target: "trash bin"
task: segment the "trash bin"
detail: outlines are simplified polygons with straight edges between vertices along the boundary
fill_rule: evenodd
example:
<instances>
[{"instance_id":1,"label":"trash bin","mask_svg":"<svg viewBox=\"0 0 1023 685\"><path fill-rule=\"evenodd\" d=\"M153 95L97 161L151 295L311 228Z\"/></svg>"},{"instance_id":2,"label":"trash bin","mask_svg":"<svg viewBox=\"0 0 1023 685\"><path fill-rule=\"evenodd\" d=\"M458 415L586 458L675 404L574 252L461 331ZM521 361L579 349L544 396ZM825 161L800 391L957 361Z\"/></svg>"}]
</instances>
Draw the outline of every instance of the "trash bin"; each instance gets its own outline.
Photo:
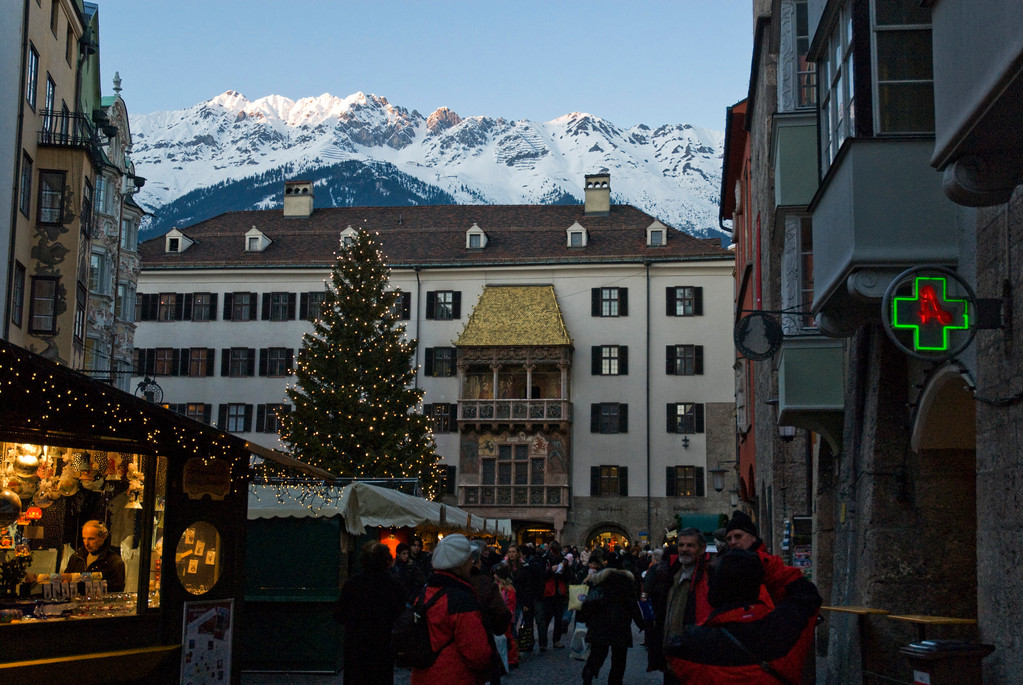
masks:
<instances>
[{"instance_id":1,"label":"trash bin","mask_svg":"<svg viewBox=\"0 0 1023 685\"><path fill-rule=\"evenodd\" d=\"M926 640L901 647L900 651L907 659L913 671L913 685L983 685L981 661L995 649L993 645L954 640Z\"/></svg>"}]
</instances>

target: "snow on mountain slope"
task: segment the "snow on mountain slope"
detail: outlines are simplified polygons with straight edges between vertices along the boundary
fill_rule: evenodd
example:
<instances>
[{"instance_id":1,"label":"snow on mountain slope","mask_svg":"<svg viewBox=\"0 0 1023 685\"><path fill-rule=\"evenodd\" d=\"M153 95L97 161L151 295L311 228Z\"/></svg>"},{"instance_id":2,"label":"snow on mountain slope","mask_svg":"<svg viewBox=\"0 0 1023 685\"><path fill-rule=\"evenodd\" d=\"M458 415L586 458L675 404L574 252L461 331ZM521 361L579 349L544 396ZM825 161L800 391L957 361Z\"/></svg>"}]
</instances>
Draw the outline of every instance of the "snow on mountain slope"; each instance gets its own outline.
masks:
<instances>
[{"instance_id":1,"label":"snow on mountain slope","mask_svg":"<svg viewBox=\"0 0 1023 685\"><path fill-rule=\"evenodd\" d=\"M133 116L133 158L138 173L148 179L137 200L159 217L159 210L189 192L227 182L242 181L271 170L286 168L292 178L344 161L391 164L394 168L465 203L509 204L581 201L584 174L607 171L611 173L613 202L635 204L670 225L701 237L722 237L716 220L724 133L681 124L657 126L638 125L626 130L596 116L574 112L547 122L512 121L484 116L463 117L444 107L427 116L390 104L385 98L360 92L341 98L326 94L294 101L274 94L251 102L235 91L229 91L185 110ZM270 197L261 206L272 206L282 199ZM321 197L340 195L328 187Z\"/></svg>"}]
</instances>

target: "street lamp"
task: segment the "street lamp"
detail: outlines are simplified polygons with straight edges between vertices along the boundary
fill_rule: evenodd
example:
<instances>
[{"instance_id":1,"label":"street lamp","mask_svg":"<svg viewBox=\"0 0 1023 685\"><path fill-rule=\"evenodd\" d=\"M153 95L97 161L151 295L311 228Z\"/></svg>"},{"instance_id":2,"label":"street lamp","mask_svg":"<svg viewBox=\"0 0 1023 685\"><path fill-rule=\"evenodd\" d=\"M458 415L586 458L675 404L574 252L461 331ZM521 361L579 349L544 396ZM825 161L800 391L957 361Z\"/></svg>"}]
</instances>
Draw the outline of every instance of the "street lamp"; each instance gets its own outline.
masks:
<instances>
[{"instance_id":1,"label":"street lamp","mask_svg":"<svg viewBox=\"0 0 1023 685\"><path fill-rule=\"evenodd\" d=\"M791 442L795 438L796 432L796 427L789 425L778 425L778 433L781 440L785 442Z\"/></svg>"},{"instance_id":2,"label":"street lamp","mask_svg":"<svg viewBox=\"0 0 1023 685\"><path fill-rule=\"evenodd\" d=\"M710 469L709 472L711 474L713 487L716 492L721 492L724 490L725 482L725 475L728 471L728 469L723 468L721 464L737 464L737 460L726 460L724 461L718 461L718 467L714 469Z\"/></svg>"}]
</instances>

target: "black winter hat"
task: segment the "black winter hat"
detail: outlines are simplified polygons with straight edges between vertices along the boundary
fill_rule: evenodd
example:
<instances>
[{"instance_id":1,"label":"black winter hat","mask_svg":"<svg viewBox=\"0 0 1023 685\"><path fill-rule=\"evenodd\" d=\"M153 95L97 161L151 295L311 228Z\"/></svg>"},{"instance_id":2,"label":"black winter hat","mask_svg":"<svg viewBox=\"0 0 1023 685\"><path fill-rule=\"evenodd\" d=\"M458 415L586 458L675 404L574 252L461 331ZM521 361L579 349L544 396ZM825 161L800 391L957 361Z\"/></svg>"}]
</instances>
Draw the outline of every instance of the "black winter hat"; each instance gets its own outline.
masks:
<instances>
[{"instance_id":1,"label":"black winter hat","mask_svg":"<svg viewBox=\"0 0 1023 685\"><path fill-rule=\"evenodd\" d=\"M717 563L711 566L708 582L708 602L715 607L737 604L747 605L757 600L764 575L763 567L759 558L755 553L740 549L732 549L721 555Z\"/></svg>"},{"instance_id":2,"label":"black winter hat","mask_svg":"<svg viewBox=\"0 0 1023 685\"><path fill-rule=\"evenodd\" d=\"M735 510L725 529L725 535L734 530L740 530L749 533L755 537L759 537L757 529L750 516L739 510Z\"/></svg>"}]
</instances>

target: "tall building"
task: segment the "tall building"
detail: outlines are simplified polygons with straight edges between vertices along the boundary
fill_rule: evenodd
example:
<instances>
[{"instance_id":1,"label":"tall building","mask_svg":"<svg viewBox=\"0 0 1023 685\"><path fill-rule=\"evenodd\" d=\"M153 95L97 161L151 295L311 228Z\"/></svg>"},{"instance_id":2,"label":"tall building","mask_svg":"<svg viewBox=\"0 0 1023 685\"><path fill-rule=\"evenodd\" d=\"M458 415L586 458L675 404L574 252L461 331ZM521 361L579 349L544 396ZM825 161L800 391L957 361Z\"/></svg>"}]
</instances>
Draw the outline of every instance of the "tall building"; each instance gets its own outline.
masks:
<instances>
[{"instance_id":1,"label":"tall building","mask_svg":"<svg viewBox=\"0 0 1023 685\"><path fill-rule=\"evenodd\" d=\"M927 637L975 639L995 647L983 661L983 682L1012 682L1021 669L1019 616L1022 610L1014 566L1020 554L1018 403L1023 395L1017 296L1021 278L1013 263L1023 222L1023 160L1020 27L1023 5L1014 1L808 0L804 33L797 2L756 0L758 34L743 127L733 139L748 151L748 161L730 161L732 182L749 189L747 206L722 206L723 214L755 213L745 224L765 232L809 217L812 259L809 312L825 343L841 343L841 355L820 356L816 385L793 384L789 331L763 372L776 375L777 390L759 381L751 386L759 422L765 401L775 401L778 421L810 430L822 439L806 453L813 483L814 578L824 575L825 604L869 608L892 616L831 614L817 644L826 655L826 683L846 683L875 678L908 681L914 669L898 650L919 636L899 615L935 616ZM786 110L782 81L792 75L785 48L805 35L810 39L806 54L818 75L814 116L801 121ZM750 242L762 252L750 262L765 275L778 274L782 311L795 250L774 250L762 234ZM759 82L777 79L776 102L766 102ZM757 475L763 471L758 429ZM841 402L829 394L842 385ZM964 626L944 619L977 621Z\"/></svg>"},{"instance_id":2,"label":"tall building","mask_svg":"<svg viewBox=\"0 0 1023 685\"><path fill-rule=\"evenodd\" d=\"M129 268L126 279L91 270L95 251L104 252L109 222L97 223L97 217L119 217L113 233L119 232L124 196L131 194L136 186L127 152L131 145L127 114L118 94L105 103L101 94L98 6L78 0L55 0L49 3L21 2L18 13L6 10L4 28L13 35L19 26L21 50L17 97L3 100L18 104L13 119L5 118L4 131L14 123L12 159L5 169L15 169L13 205L3 216L5 291L3 336L11 342L43 356L80 370L86 367L87 339L99 340L103 333L87 334L91 309L96 312L95 301L90 302L90 285L131 279ZM128 346L119 352L122 364L129 357L130 336L122 337ZM102 266L112 272L119 267L117 258ZM127 216L140 213L137 207L129 208ZM104 202L99 214L96 207L97 198Z\"/></svg>"},{"instance_id":3,"label":"tall building","mask_svg":"<svg viewBox=\"0 0 1023 685\"><path fill-rule=\"evenodd\" d=\"M418 340L418 377L447 479L448 500L484 517L512 519L519 539L561 539L580 544L597 538L659 543L678 512L728 513L728 497L707 487L709 472L734 456L730 298L733 256L715 241L699 240L674 230L633 207L612 204L608 174L588 175L584 206L458 206L315 209L312 183L287 182L282 210L231 212L141 243L142 269L137 300L136 379L155 378L169 407L267 446L278 447L278 413L287 410L284 390L302 335L315 315L337 246L358 228L375 233L391 270L391 286L402 292L402 314L409 336Z\"/></svg>"}]
</instances>

